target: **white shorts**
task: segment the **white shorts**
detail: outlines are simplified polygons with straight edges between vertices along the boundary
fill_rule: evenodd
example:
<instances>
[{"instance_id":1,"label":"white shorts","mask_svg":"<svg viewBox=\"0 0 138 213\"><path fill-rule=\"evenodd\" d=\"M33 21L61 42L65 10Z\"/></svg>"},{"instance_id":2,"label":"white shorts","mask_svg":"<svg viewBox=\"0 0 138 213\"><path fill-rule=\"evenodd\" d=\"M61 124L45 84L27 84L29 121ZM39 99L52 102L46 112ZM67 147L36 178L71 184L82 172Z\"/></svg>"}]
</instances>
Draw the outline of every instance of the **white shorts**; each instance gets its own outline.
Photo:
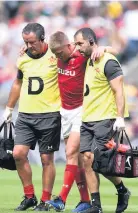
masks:
<instances>
[{"instance_id":1,"label":"white shorts","mask_svg":"<svg viewBox=\"0 0 138 213\"><path fill-rule=\"evenodd\" d=\"M80 128L82 121L81 122L82 112L82 106L79 107L75 109L69 110L67 110L63 108L62 107L60 111L61 115L61 122L63 137L66 138L68 137L71 132L80 132Z\"/></svg>"}]
</instances>

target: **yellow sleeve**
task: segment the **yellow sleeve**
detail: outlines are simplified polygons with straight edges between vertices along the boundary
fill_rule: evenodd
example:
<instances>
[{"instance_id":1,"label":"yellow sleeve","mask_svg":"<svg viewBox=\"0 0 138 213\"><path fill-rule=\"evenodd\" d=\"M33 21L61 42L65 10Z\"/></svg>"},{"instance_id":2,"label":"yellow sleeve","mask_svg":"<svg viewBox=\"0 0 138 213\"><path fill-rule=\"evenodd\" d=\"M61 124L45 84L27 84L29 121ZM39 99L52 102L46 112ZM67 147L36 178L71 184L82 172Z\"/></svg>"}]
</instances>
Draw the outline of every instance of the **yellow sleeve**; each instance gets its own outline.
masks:
<instances>
[{"instance_id":1,"label":"yellow sleeve","mask_svg":"<svg viewBox=\"0 0 138 213\"><path fill-rule=\"evenodd\" d=\"M16 63L17 68L18 70L22 70L22 57L18 57Z\"/></svg>"}]
</instances>

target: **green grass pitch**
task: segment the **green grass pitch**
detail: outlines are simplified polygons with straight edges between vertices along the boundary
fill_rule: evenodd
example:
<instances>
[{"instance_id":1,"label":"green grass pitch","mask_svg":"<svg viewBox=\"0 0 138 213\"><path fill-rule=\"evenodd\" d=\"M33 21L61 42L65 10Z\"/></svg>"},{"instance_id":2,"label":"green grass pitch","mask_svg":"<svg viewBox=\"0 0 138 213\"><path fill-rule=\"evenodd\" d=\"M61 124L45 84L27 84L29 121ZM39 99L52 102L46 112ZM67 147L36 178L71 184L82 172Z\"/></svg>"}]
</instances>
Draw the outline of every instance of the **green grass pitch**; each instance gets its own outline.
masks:
<instances>
[{"instance_id":1,"label":"green grass pitch","mask_svg":"<svg viewBox=\"0 0 138 213\"><path fill-rule=\"evenodd\" d=\"M22 199L23 194L23 190L17 174L16 172L4 170L0 169L0 213L9 213L14 212L14 208L18 206ZM101 184L100 188L102 205L103 207L104 213L114 213L115 211L117 200L116 191L113 185L107 180L101 176ZM130 199L129 206L125 213L138 213L138 178L134 178L136 179L123 179L123 180L126 185L130 190L132 194ZM76 205L79 201L80 199L78 191L75 184L74 184L72 189L67 200L65 213L69 213ZM35 188L37 198L40 199L42 189L41 184L41 167L37 166L32 166L33 172L33 181ZM56 166L57 172L57 174L53 192L53 195L58 195L62 185L64 169L64 165L62 166ZM32 209L29 210L25 212L32 212ZM51 211L51 213L53 212L55 211Z\"/></svg>"}]
</instances>

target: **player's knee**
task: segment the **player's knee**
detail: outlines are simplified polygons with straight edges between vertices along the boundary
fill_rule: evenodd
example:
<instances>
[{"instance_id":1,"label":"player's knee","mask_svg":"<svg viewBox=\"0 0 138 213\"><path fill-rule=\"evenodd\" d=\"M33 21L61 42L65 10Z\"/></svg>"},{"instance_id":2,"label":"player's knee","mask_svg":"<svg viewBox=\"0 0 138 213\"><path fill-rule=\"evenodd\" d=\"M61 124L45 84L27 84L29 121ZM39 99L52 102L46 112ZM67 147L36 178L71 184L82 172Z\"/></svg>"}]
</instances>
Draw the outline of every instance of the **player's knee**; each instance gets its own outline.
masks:
<instances>
[{"instance_id":1,"label":"player's knee","mask_svg":"<svg viewBox=\"0 0 138 213\"><path fill-rule=\"evenodd\" d=\"M42 167L45 167L54 166L54 162L50 160L43 160L45 159L41 160L42 164Z\"/></svg>"},{"instance_id":2,"label":"player's knee","mask_svg":"<svg viewBox=\"0 0 138 213\"><path fill-rule=\"evenodd\" d=\"M20 150L16 149L17 150L13 150L13 156L16 162L17 161L26 160L27 159L27 155L25 154Z\"/></svg>"},{"instance_id":3,"label":"player's knee","mask_svg":"<svg viewBox=\"0 0 138 213\"><path fill-rule=\"evenodd\" d=\"M85 153L84 153L83 159L84 163L84 168L90 168L92 164L93 158L93 154L89 152Z\"/></svg>"},{"instance_id":4,"label":"player's knee","mask_svg":"<svg viewBox=\"0 0 138 213\"><path fill-rule=\"evenodd\" d=\"M70 150L66 150L66 156L67 160L71 160L74 159L75 161L75 158L78 162L78 158L79 154L78 151L73 149L68 149Z\"/></svg>"},{"instance_id":5,"label":"player's knee","mask_svg":"<svg viewBox=\"0 0 138 213\"><path fill-rule=\"evenodd\" d=\"M54 159L53 155L41 155L41 162L43 167L53 166L54 164Z\"/></svg>"}]
</instances>

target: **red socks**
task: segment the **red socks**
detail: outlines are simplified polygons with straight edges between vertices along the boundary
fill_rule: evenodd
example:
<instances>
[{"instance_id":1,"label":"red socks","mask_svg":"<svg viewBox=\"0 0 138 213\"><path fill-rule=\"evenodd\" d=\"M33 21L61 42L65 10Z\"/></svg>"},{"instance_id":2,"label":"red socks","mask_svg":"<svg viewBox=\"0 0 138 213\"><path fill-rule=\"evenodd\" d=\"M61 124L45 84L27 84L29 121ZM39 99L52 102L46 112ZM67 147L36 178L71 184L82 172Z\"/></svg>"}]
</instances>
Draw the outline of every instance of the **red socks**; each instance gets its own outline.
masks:
<instances>
[{"instance_id":1,"label":"red socks","mask_svg":"<svg viewBox=\"0 0 138 213\"><path fill-rule=\"evenodd\" d=\"M32 198L34 195L34 186L33 185L29 185L25 187L24 188L24 193L27 198ZM50 193L47 191L43 190L41 200L45 202L46 201L51 199L51 193Z\"/></svg>"},{"instance_id":2,"label":"red socks","mask_svg":"<svg viewBox=\"0 0 138 213\"><path fill-rule=\"evenodd\" d=\"M34 186L33 185L29 185L25 187L24 188L24 193L27 198L32 198L34 195ZM46 201L51 199L51 193L50 193L47 191L43 190L41 200L45 202Z\"/></svg>"},{"instance_id":3,"label":"red socks","mask_svg":"<svg viewBox=\"0 0 138 213\"><path fill-rule=\"evenodd\" d=\"M24 189L24 193L27 198L32 198L34 195L34 187L32 183L31 185L25 186Z\"/></svg>"},{"instance_id":4,"label":"red socks","mask_svg":"<svg viewBox=\"0 0 138 213\"><path fill-rule=\"evenodd\" d=\"M64 174L64 182L62 188L62 189L59 196L61 197L64 202L66 202L67 197L73 184L73 183L75 179L80 193L81 199L81 201L89 201L89 195L86 182L85 173L83 168L79 169L77 165L66 165L65 171ZM34 195L34 188L33 184L24 187L24 193L27 198L32 198ZM50 193L47 191L43 190L41 200L45 202L46 200L50 200L51 198L51 193Z\"/></svg>"},{"instance_id":5,"label":"red socks","mask_svg":"<svg viewBox=\"0 0 138 213\"><path fill-rule=\"evenodd\" d=\"M88 202L90 201L89 196L87 185L86 181L85 172L83 168L78 168L76 176L76 183L80 193L81 201L87 201L85 202L89 201Z\"/></svg>"},{"instance_id":6,"label":"red socks","mask_svg":"<svg viewBox=\"0 0 138 213\"><path fill-rule=\"evenodd\" d=\"M51 193L47 191L43 190L41 200L44 202L51 199Z\"/></svg>"},{"instance_id":7,"label":"red socks","mask_svg":"<svg viewBox=\"0 0 138 213\"><path fill-rule=\"evenodd\" d=\"M65 171L64 174L64 182L62 188L62 189L59 196L61 197L64 202L66 202L66 199L69 193L75 179L77 171L78 166L76 165L66 165Z\"/></svg>"}]
</instances>

